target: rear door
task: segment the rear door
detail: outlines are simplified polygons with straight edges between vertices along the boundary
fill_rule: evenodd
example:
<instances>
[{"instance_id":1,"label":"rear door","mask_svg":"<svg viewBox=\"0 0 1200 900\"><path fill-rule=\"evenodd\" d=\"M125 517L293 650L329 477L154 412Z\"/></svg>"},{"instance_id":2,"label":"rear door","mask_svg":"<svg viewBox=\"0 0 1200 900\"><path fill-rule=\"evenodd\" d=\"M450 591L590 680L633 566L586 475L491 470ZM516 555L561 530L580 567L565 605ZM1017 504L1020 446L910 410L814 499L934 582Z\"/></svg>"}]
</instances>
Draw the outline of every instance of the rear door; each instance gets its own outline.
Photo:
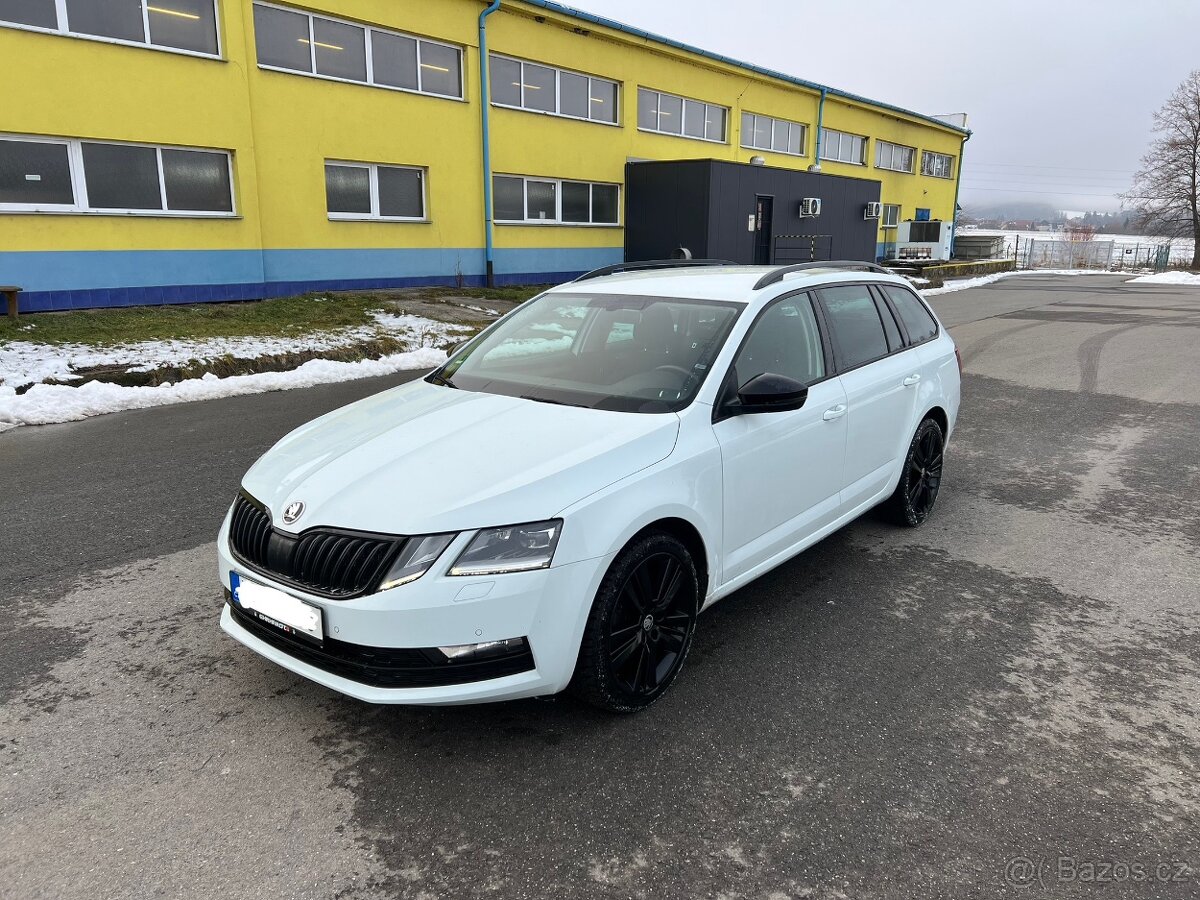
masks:
<instances>
[{"instance_id":1,"label":"rear door","mask_svg":"<svg viewBox=\"0 0 1200 900\"><path fill-rule=\"evenodd\" d=\"M831 353L821 334L812 297L803 292L777 299L761 313L746 336L725 381L725 395L736 395L736 389L764 371L786 376L809 386L806 404L797 410L729 415L720 401L714 409L714 433L721 448L723 475L723 541L725 582L732 581L779 555L838 517L846 434L846 397L834 373Z\"/></svg>"},{"instance_id":2,"label":"rear door","mask_svg":"<svg viewBox=\"0 0 1200 900\"><path fill-rule=\"evenodd\" d=\"M829 326L837 368L847 399L847 439L841 498L842 512L849 512L879 499L879 495L888 490L912 435L920 376L920 358L905 343L890 308L869 284L863 283L828 286L818 291L822 311Z\"/></svg>"}]
</instances>

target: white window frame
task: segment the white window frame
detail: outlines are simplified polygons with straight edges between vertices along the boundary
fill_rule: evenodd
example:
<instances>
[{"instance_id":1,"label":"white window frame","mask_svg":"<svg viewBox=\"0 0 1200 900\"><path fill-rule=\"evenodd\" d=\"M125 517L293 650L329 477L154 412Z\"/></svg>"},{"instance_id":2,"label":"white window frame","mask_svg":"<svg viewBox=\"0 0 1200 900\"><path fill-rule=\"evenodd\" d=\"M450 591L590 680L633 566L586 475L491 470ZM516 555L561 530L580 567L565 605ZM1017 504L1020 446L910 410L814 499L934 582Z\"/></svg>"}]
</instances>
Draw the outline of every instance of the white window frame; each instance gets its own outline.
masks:
<instances>
[{"instance_id":1,"label":"white window frame","mask_svg":"<svg viewBox=\"0 0 1200 900\"><path fill-rule=\"evenodd\" d=\"M800 152L796 153L788 150L776 150L771 146L763 147L753 143L753 130L748 137L743 126L742 130L741 143L742 148L782 154L799 157L807 156L807 140L809 132L808 124L752 112L748 110L742 110L742 115L749 115L757 119L768 119L771 123L772 141L774 132L775 123L785 123L789 128L789 144L790 142L790 128L801 128Z\"/></svg>"},{"instance_id":2,"label":"white window frame","mask_svg":"<svg viewBox=\"0 0 1200 900\"><path fill-rule=\"evenodd\" d=\"M922 150L921 174L927 176L948 179L954 179L954 156L933 151ZM943 166L946 170L945 174L935 171Z\"/></svg>"},{"instance_id":3,"label":"white window frame","mask_svg":"<svg viewBox=\"0 0 1200 900\"><path fill-rule=\"evenodd\" d=\"M253 17L253 7L260 6L305 16L307 20L310 64L310 71L305 71L267 64L258 61L257 32L254 45L255 62L258 69L323 80L387 90L463 103L467 102L465 91L466 69L466 55L462 46L443 41L343 18L333 15L285 5L254 0L251 11ZM322 74L316 71L314 17L341 24L362 29L364 34L366 82ZM417 48L418 88L414 89L376 82L373 69L372 43L371 36L372 31L416 41ZM423 43L433 44L457 52L459 59L459 96L450 95L423 90L420 86L423 82L422 69L424 65L421 52Z\"/></svg>"},{"instance_id":4,"label":"white window frame","mask_svg":"<svg viewBox=\"0 0 1200 900\"><path fill-rule=\"evenodd\" d=\"M71 204L42 204L0 203L0 213L22 213L121 216L140 216L174 218L238 218L237 195L232 151L219 148L89 139L49 137L38 135L0 133L0 139L62 145L68 146L68 159L75 202ZM156 151L161 209L95 208L89 206L82 150L83 143L148 148ZM183 150L225 154L228 169L231 207L230 211L174 210L167 209L167 196L162 160L162 150Z\"/></svg>"},{"instance_id":5,"label":"white window frame","mask_svg":"<svg viewBox=\"0 0 1200 900\"><path fill-rule=\"evenodd\" d=\"M917 157L917 152L916 148L876 138L875 168L908 174L914 174ZM906 169L897 167L893 165L883 165L879 160L884 147L889 147L889 159L894 162L897 149L910 151L910 167Z\"/></svg>"},{"instance_id":6,"label":"white window frame","mask_svg":"<svg viewBox=\"0 0 1200 900\"><path fill-rule=\"evenodd\" d=\"M325 167L330 165L351 168L363 168L369 170L369 190L371 211L367 213L355 213L333 212L328 210L328 196L326 196L327 208L327 216L330 221L370 221L412 223L430 223L428 200L428 167L383 163L372 163L335 159L325 159L322 167L322 178L324 179ZM380 168L397 169L417 172L420 178L421 188L422 217L383 216L380 212L380 198L378 172Z\"/></svg>"},{"instance_id":7,"label":"white window frame","mask_svg":"<svg viewBox=\"0 0 1200 900\"><path fill-rule=\"evenodd\" d=\"M564 178L560 179L538 176L525 176L506 173L495 173L493 177L514 178L522 181L522 207L524 215L528 216L528 185L530 181L555 184L555 219L494 219L496 225L526 225L595 228L621 228L621 199L622 187L619 183L589 181L584 179ZM587 184L589 188L589 217L594 216L594 190L595 186L608 187L615 187L617 191L617 222L585 222L563 221L562 216L563 183Z\"/></svg>"},{"instance_id":8,"label":"white window frame","mask_svg":"<svg viewBox=\"0 0 1200 900\"><path fill-rule=\"evenodd\" d=\"M152 43L150 36L147 6L154 5L153 0L139 0L142 16L144 41L138 42L68 30L68 22L66 0L54 0L57 23L57 27L53 29L0 20L0 27L49 34L122 46L134 47L207 59L224 59L220 9L217 0L211 0L213 7L217 46L216 54L207 53Z\"/></svg>"},{"instance_id":9,"label":"white window frame","mask_svg":"<svg viewBox=\"0 0 1200 900\"><path fill-rule=\"evenodd\" d=\"M834 129L823 128L820 140L820 160L839 163L849 165L866 166L869 149L869 136L855 134ZM862 151L861 158L856 161L846 160L836 156L828 156L829 140L831 135L836 135L838 139L839 152L842 137L857 138L862 141Z\"/></svg>"},{"instance_id":10,"label":"white window frame","mask_svg":"<svg viewBox=\"0 0 1200 900\"><path fill-rule=\"evenodd\" d=\"M622 85L619 81L576 70L556 66L534 60L528 60L501 53L489 52L488 68L489 90L489 101L492 106L543 115L570 119L615 127L621 127L621 103ZM589 113L591 108L592 82L600 82L611 85L616 89L616 121L572 115L561 111L561 73L565 73L588 79L589 105ZM555 74L555 112L525 106L525 85L524 68L526 64L552 70ZM491 62L493 58L500 59L516 64L520 67L519 86L521 106L499 102L494 99L495 93L491 85Z\"/></svg>"},{"instance_id":11,"label":"white window frame","mask_svg":"<svg viewBox=\"0 0 1200 900\"><path fill-rule=\"evenodd\" d=\"M639 121L638 130L645 133L651 133L691 140L695 140L725 145L729 143L730 119L732 110L728 107L691 97L687 97L669 92L660 90L642 85L638 85L638 102L641 103L640 92L646 91L657 95L660 99L656 106L656 123L661 125L661 114L658 110L661 106L661 97L666 96L681 101L682 116L680 133L665 131L660 128L647 128L642 126ZM721 140L691 135L686 132L687 101L702 104L705 109L706 121L708 114L708 107L723 110L725 114L725 123L723 136Z\"/></svg>"},{"instance_id":12,"label":"white window frame","mask_svg":"<svg viewBox=\"0 0 1200 900\"><path fill-rule=\"evenodd\" d=\"M886 229L893 229L897 227L899 222L902 208L901 204L883 203L880 221L880 227ZM891 217L892 221L889 222L889 212L892 213Z\"/></svg>"}]
</instances>

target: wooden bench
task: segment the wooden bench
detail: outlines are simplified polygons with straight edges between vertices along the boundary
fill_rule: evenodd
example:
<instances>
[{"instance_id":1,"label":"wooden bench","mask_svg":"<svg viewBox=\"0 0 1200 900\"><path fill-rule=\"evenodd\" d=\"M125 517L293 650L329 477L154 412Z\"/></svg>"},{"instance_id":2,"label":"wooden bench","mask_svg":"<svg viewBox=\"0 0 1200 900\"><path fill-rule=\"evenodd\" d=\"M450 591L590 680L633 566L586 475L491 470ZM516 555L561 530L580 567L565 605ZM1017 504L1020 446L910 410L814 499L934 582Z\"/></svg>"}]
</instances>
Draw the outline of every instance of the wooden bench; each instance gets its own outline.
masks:
<instances>
[{"instance_id":1,"label":"wooden bench","mask_svg":"<svg viewBox=\"0 0 1200 900\"><path fill-rule=\"evenodd\" d=\"M0 285L0 294L4 295L7 301L7 313L9 318L15 322L18 318L18 295L23 289L18 286L4 286Z\"/></svg>"}]
</instances>

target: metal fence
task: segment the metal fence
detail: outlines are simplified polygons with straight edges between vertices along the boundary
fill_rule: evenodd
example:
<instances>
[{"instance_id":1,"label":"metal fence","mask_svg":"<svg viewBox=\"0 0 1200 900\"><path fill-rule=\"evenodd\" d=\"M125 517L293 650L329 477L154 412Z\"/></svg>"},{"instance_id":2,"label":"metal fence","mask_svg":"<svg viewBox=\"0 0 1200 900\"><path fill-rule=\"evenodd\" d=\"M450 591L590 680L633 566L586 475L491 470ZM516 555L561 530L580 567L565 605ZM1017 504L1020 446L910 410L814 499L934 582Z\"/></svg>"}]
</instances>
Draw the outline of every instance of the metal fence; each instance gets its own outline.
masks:
<instances>
[{"instance_id":1,"label":"metal fence","mask_svg":"<svg viewBox=\"0 0 1200 900\"><path fill-rule=\"evenodd\" d=\"M1021 262L1023 268L1084 269L1107 269L1112 266L1115 241L1072 241L1029 239Z\"/></svg>"}]
</instances>

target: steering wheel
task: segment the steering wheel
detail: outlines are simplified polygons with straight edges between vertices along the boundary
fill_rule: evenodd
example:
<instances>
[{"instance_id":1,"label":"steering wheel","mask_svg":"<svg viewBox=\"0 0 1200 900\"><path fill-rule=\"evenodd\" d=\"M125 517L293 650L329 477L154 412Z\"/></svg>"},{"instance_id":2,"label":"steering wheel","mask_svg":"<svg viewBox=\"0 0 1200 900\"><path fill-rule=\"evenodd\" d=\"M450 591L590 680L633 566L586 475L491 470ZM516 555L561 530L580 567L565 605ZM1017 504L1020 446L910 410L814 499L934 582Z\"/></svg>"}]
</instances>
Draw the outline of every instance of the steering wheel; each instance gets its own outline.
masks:
<instances>
[{"instance_id":1,"label":"steering wheel","mask_svg":"<svg viewBox=\"0 0 1200 900\"><path fill-rule=\"evenodd\" d=\"M691 372L687 369L679 365L665 364L656 367L653 371L669 371L680 375L686 379L691 376Z\"/></svg>"}]
</instances>

